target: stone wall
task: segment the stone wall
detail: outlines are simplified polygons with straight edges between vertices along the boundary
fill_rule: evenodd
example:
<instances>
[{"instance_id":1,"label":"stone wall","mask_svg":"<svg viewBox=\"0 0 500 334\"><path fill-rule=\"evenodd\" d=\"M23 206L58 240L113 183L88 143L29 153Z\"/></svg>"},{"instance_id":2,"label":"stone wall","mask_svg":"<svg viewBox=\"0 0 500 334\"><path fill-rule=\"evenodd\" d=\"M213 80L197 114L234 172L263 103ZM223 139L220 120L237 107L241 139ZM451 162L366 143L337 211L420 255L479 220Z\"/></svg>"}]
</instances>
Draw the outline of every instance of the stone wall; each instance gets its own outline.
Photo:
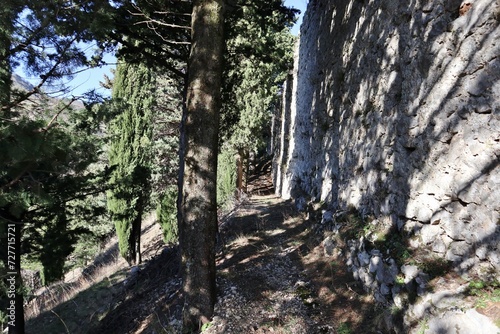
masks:
<instances>
[{"instance_id":1,"label":"stone wall","mask_svg":"<svg viewBox=\"0 0 500 334\"><path fill-rule=\"evenodd\" d=\"M471 0L465 4L456 0L310 0L302 25L294 67L283 93L283 106L275 121L275 183L277 191L284 198L292 197L327 203L331 212L355 207L362 215L370 215L407 233L409 247L426 250L453 263L455 269L463 275L499 277L500 269L500 43L500 0Z\"/></svg>"}]
</instances>

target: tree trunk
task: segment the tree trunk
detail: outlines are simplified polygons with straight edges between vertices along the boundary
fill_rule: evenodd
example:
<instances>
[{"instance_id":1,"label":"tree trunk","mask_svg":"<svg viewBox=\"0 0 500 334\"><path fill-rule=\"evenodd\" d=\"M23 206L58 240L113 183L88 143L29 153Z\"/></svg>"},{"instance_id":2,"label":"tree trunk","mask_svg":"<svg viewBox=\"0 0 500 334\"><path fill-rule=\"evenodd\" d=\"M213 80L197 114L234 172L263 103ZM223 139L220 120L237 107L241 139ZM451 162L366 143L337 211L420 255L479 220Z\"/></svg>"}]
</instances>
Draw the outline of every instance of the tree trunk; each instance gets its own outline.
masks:
<instances>
[{"instance_id":1,"label":"tree trunk","mask_svg":"<svg viewBox=\"0 0 500 334\"><path fill-rule=\"evenodd\" d=\"M141 228L142 218L142 212L139 212L137 217L133 220L131 228L131 232L129 244L130 249L128 262L130 266L134 266L142 263L142 259L140 249Z\"/></svg>"},{"instance_id":2,"label":"tree trunk","mask_svg":"<svg viewBox=\"0 0 500 334\"><path fill-rule=\"evenodd\" d=\"M15 321L13 327L9 322L9 333L16 334L25 334L24 306L23 285L21 273L21 246L22 224L15 224L15 266L16 278L15 307Z\"/></svg>"},{"instance_id":3,"label":"tree trunk","mask_svg":"<svg viewBox=\"0 0 500 334\"><path fill-rule=\"evenodd\" d=\"M9 333L18 334L24 334L25 328L22 287L21 266L21 252L22 228L21 219L18 219L10 213L10 208L8 207L0 207L0 242L2 249L0 253L6 257L2 259L7 272L3 283L6 284L8 301L7 310L1 310L7 313L7 325ZM11 69L9 51L10 53L13 25L13 21L20 9L16 4L7 2L0 17L0 117L3 122L9 120L11 115L8 106L10 104L11 92Z\"/></svg>"},{"instance_id":4,"label":"tree trunk","mask_svg":"<svg viewBox=\"0 0 500 334\"><path fill-rule=\"evenodd\" d=\"M182 141L184 146L181 150L183 177L179 203L179 236L181 252L184 301L183 318L184 332L194 331L211 319L216 298L215 271L215 245L217 226L216 185L219 116L222 69L222 56L224 44L223 29L223 0L195 0L193 4L192 23L192 45L189 59L185 114L183 127L184 137Z\"/></svg>"},{"instance_id":5,"label":"tree trunk","mask_svg":"<svg viewBox=\"0 0 500 334\"><path fill-rule=\"evenodd\" d=\"M23 288L21 273L21 246L22 226L21 219L17 218L9 212L9 208L0 209L0 228L3 228L0 232L2 244L5 248L0 251L6 257L2 259L6 270L6 274L4 278L4 283L7 289L7 309L3 310L7 315L7 326L9 329L9 333L18 334L24 334L25 330L24 313L23 303L24 299L22 292Z\"/></svg>"},{"instance_id":6,"label":"tree trunk","mask_svg":"<svg viewBox=\"0 0 500 334\"><path fill-rule=\"evenodd\" d=\"M243 149L239 149L238 151L237 166L237 198L240 199L241 194L243 191L243 182L244 182L243 178L244 158L244 153Z\"/></svg>"},{"instance_id":7,"label":"tree trunk","mask_svg":"<svg viewBox=\"0 0 500 334\"><path fill-rule=\"evenodd\" d=\"M249 162L249 158L248 149L242 148L238 149L237 172L237 195L239 200L242 193L247 193L248 182Z\"/></svg>"},{"instance_id":8,"label":"tree trunk","mask_svg":"<svg viewBox=\"0 0 500 334\"><path fill-rule=\"evenodd\" d=\"M249 192L248 191L248 187L249 169L249 151L248 149L244 149L243 152L243 156L244 166L243 171L244 169L243 180L243 187L242 191L245 193Z\"/></svg>"}]
</instances>

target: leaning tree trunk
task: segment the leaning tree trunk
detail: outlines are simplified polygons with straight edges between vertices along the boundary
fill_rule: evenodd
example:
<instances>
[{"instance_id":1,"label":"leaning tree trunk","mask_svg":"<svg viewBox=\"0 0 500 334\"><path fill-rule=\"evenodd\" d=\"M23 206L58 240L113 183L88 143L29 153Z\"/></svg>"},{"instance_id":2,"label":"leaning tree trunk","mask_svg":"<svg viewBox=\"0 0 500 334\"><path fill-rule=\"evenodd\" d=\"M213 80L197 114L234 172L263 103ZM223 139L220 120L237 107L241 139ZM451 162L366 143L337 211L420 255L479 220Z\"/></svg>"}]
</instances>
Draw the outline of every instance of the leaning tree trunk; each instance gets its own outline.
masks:
<instances>
[{"instance_id":1,"label":"leaning tree trunk","mask_svg":"<svg viewBox=\"0 0 500 334\"><path fill-rule=\"evenodd\" d=\"M179 205L179 236L181 251L184 301L183 320L184 333L196 330L203 324L209 322L212 316L216 297L215 272L215 244L217 227L216 184L220 96L222 72L222 56L224 44L223 29L223 0L195 0L193 4L192 21L192 45L189 59L185 111L183 129L183 147L181 151L183 177Z\"/></svg>"}]
</instances>

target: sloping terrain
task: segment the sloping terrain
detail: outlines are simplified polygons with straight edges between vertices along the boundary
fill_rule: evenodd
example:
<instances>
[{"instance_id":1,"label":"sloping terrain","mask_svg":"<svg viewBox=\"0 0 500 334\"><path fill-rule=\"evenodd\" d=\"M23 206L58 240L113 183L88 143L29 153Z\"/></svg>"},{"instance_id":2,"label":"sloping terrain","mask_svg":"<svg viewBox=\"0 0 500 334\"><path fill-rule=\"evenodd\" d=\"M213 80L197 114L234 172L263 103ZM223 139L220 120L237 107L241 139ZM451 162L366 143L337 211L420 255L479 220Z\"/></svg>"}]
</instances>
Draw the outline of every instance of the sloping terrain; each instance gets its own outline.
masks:
<instances>
[{"instance_id":1,"label":"sloping terrain","mask_svg":"<svg viewBox=\"0 0 500 334\"><path fill-rule=\"evenodd\" d=\"M235 333L404 333L402 309L379 305L361 286L346 269L340 247L332 252L324 242L324 232L318 228L318 213L298 213L293 202L280 199L273 195L269 162L257 166L249 185L250 196L222 218L220 225L220 244L217 259L218 273L217 277L218 297L213 320L203 331L210 334ZM178 272L179 266L177 249L162 245L160 232L156 224L148 224L145 228L146 262L139 269L129 269L124 265L106 266L114 269L68 300L28 322L28 333L179 333L182 305L181 282ZM492 298L485 298L480 311L494 318L498 316L499 303ZM414 333L434 333L428 328L438 328L439 324L424 319L415 325ZM450 284L461 285L454 277L448 277ZM469 295L467 305L474 304Z\"/></svg>"}]
</instances>

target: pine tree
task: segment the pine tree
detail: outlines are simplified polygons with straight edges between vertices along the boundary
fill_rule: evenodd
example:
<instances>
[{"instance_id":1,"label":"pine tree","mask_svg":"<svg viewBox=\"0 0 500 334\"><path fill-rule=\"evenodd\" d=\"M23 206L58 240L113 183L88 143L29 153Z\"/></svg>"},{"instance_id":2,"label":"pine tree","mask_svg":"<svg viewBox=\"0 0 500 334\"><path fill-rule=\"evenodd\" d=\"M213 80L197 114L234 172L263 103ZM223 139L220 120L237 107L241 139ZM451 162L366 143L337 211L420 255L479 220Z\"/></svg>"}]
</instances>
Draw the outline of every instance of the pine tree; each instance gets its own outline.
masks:
<instances>
[{"instance_id":1,"label":"pine tree","mask_svg":"<svg viewBox=\"0 0 500 334\"><path fill-rule=\"evenodd\" d=\"M24 116L0 127L0 161L2 161L0 177L0 216L3 223L16 225L16 236L16 255L20 257L23 253L27 253L42 264L44 282L49 283L62 277L65 258L70 254L77 237L83 230L70 227L78 215L72 212L74 207L74 199L84 198L90 194L102 191L98 182L93 182L97 176L87 171L89 164L96 161L97 141L91 137L79 142L74 137L80 137L81 133L67 130L61 125L45 131L39 130L46 128L49 121L44 119L33 120ZM20 272L20 261L16 257L16 271ZM19 329L23 325L15 325Z\"/></svg>"},{"instance_id":2,"label":"pine tree","mask_svg":"<svg viewBox=\"0 0 500 334\"><path fill-rule=\"evenodd\" d=\"M224 0L195 0L193 4L192 21L192 46L189 60L186 105L183 127L181 170L182 179L179 194L179 236L181 252L184 302L183 319L184 331L198 330L199 326L210 321L213 313L216 296L215 271L215 244L217 228L217 215L216 192L218 135L224 39L223 28Z\"/></svg>"},{"instance_id":3,"label":"pine tree","mask_svg":"<svg viewBox=\"0 0 500 334\"><path fill-rule=\"evenodd\" d=\"M90 163L96 162L98 141L83 128L70 130L66 123L72 119L72 112L69 103L56 104L39 93L49 85L58 85L77 68L89 64L84 51L79 48L77 41L89 41L87 22L74 25L76 17L82 9L77 6L68 6L64 3L44 0L34 1L22 1L12 0L2 4L0 12L0 218L2 245L7 245L4 227L8 224L15 226L15 271L17 275L16 284L16 323L10 328L9 333L24 333L22 283L20 277L21 263L20 258L23 253L28 253L42 263L44 276L47 283L62 277L64 260L71 251L77 235L82 231L70 227L78 214L73 213L75 199L82 198L98 191L99 183L93 183L97 175L86 170ZM20 63L31 76L41 78L30 90L11 89L11 73ZM6 268L12 270L6 256L7 248L2 247L1 254ZM58 91L65 91L64 87L59 86Z\"/></svg>"},{"instance_id":4,"label":"pine tree","mask_svg":"<svg viewBox=\"0 0 500 334\"><path fill-rule=\"evenodd\" d=\"M150 195L152 128L152 112L154 103L152 91L154 84L154 77L146 66L123 63L118 65L113 87L113 98L115 102L115 107L119 109L119 115L112 125L110 131L112 136L109 151L109 162L113 170L108 193L108 207L111 213L119 240L120 254L132 265L141 262L140 249L140 239L142 219L148 204Z\"/></svg>"}]
</instances>

